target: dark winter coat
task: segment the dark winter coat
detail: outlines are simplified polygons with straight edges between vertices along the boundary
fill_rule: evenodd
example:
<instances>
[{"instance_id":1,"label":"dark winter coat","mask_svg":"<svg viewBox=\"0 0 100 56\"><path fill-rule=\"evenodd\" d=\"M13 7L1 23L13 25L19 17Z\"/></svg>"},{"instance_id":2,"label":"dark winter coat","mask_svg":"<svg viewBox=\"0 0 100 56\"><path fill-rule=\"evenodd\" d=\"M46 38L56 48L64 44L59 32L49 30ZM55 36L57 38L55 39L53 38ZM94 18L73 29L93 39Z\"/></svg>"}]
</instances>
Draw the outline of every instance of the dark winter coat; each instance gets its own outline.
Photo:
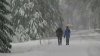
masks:
<instances>
[{"instance_id":1,"label":"dark winter coat","mask_svg":"<svg viewBox=\"0 0 100 56\"><path fill-rule=\"evenodd\" d=\"M62 37L63 33L63 30L60 28L59 27L56 31L56 36L58 37Z\"/></svg>"},{"instance_id":2,"label":"dark winter coat","mask_svg":"<svg viewBox=\"0 0 100 56\"><path fill-rule=\"evenodd\" d=\"M67 37L65 38L70 38L70 29L66 29L64 33L64 38Z\"/></svg>"}]
</instances>

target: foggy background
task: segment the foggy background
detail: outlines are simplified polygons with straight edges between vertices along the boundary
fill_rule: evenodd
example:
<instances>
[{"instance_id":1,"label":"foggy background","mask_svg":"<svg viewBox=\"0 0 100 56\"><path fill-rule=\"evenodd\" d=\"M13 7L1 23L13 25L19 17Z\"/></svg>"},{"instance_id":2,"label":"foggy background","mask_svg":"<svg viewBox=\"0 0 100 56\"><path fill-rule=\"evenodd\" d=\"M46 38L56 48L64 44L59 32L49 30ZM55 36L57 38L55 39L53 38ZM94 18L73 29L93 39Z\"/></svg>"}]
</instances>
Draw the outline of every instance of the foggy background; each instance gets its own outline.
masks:
<instances>
[{"instance_id":1,"label":"foggy background","mask_svg":"<svg viewBox=\"0 0 100 56\"><path fill-rule=\"evenodd\" d=\"M69 24L70 24L72 29L80 30L81 29L94 29L99 28L100 25L98 24L100 23L99 20L100 20L99 17L99 9L100 9L99 5L100 7L99 3L100 1L98 0L60 0L59 7L62 14L62 16L64 20L63 25L64 23L64 27Z\"/></svg>"}]
</instances>

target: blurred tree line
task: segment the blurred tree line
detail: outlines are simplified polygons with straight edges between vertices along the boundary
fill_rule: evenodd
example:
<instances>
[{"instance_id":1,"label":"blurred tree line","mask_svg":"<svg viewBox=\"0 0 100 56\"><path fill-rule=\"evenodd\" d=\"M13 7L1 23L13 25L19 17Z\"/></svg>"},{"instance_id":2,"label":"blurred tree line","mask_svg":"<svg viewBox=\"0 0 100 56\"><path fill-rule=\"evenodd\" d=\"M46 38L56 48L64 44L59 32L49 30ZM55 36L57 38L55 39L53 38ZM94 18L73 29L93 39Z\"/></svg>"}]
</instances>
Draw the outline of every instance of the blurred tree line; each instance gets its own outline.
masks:
<instances>
[{"instance_id":1,"label":"blurred tree line","mask_svg":"<svg viewBox=\"0 0 100 56\"><path fill-rule=\"evenodd\" d=\"M100 18L99 20L100 16L99 17L100 13L100 10L99 12L100 8L100 3L99 5L100 1L100 0L62 0L62 2L61 7L60 5L62 12L64 20L65 19L67 19L67 23L74 25L74 29L95 29L100 28Z\"/></svg>"}]
</instances>

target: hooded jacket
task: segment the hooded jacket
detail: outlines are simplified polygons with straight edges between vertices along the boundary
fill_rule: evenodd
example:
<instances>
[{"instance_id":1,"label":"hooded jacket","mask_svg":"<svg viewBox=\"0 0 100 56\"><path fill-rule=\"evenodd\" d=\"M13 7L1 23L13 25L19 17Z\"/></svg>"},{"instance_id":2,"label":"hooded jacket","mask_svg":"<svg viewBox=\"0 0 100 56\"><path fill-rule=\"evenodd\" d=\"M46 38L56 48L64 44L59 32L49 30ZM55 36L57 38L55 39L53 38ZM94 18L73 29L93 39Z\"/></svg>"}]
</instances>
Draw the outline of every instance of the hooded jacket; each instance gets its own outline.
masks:
<instances>
[{"instance_id":1,"label":"hooded jacket","mask_svg":"<svg viewBox=\"0 0 100 56\"><path fill-rule=\"evenodd\" d=\"M64 38L67 37L65 38L70 38L70 29L66 29L64 32Z\"/></svg>"}]
</instances>

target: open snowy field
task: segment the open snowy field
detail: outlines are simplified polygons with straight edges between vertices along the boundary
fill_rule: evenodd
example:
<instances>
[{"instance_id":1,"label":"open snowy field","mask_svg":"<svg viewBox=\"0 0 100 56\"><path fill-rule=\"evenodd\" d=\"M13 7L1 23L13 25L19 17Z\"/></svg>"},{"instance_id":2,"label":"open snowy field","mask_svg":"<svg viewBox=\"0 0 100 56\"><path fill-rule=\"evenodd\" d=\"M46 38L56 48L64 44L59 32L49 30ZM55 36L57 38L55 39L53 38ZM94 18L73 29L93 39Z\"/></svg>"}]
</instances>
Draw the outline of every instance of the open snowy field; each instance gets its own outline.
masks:
<instances>
[{"instance_id":1,"label":"open snowy field","mask_svg":"<svg viewBox=\"0 0 100 56\"><path fill-rule=\"evenodd\" d=\"M63 37L63 42L62 46L58 46L57 43L57 39L43 40L42 39L42 43L40 46L40 41L38 40L25 42L23 43L12 43L13 48L11 49L12 53L6 53L8 54L2 53L4 54L0 53L0 56L100 56L100 34L92 31L88 32L90 31L81 31L79 32L72 32L72 34L70 40L70 45L68 46L65 45L65 40Z\"/></svg>"}]
</instances>

